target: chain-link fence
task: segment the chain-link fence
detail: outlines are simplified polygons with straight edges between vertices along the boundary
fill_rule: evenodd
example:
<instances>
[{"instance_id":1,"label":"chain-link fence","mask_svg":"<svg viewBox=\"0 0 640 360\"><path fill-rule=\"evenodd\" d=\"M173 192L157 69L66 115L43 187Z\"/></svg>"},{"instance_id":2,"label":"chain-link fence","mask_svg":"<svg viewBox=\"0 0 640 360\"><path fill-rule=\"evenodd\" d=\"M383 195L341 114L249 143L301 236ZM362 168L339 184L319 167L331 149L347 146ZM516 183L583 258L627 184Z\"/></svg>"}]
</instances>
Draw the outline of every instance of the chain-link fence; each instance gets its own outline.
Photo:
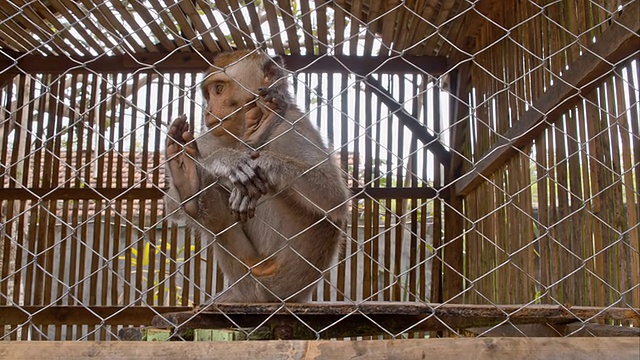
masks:
<instances>
[{"instance_id":1,"label":"chain-link fence","mask_svg":"<svg viewBox=\"0 0 640 360\"><path fill-rule=\"evenodd\" d=\"M221 333L228 338L325 338L470 336L500 334L528 336L610 335L614 326L634 332L640 323L640 205L640 94L638 54L638 1L562 1L472 2L459 0L386 2L194 1L7 1L0 3L0 212L0 312L0 339L112 339L153 335L139 326L170 328L171 339L218 338L221 332L192 333L194 329L234 329ZM243 49L226 58L215 54Z\"/></svg>"}]
</instances>

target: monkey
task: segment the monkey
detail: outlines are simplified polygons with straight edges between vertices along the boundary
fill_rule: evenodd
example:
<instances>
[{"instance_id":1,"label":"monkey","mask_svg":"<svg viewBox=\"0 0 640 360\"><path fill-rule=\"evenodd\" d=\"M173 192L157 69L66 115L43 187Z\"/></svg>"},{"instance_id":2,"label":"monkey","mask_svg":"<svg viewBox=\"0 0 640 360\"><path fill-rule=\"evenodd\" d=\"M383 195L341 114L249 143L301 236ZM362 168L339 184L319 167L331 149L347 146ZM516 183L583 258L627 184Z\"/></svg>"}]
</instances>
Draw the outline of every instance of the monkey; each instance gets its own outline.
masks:
<instances>
[{"instance_id":1,"label":"monkey","mask_svg":"<svg viewBox=\"0 0 640 360\"><path fill-rule=\"evenodd\" d=\"M290 94L283 63L279 57L271 57L259 50L220 53L214 57L212 66L206 74L201 86L206 108L204 119L207 130L196 139L185 115L175 119L168 129L165 149L170 186L165 198L165 208L174 220L186 219L190 227L199 231L211 242L216 260L229 283L228 287L212 299L214 303L247 302L308 302L317 285L336 262L345 240L349 194L339 166L333 161L320 133L295 103Z\"/></svg>"}]
</instances>

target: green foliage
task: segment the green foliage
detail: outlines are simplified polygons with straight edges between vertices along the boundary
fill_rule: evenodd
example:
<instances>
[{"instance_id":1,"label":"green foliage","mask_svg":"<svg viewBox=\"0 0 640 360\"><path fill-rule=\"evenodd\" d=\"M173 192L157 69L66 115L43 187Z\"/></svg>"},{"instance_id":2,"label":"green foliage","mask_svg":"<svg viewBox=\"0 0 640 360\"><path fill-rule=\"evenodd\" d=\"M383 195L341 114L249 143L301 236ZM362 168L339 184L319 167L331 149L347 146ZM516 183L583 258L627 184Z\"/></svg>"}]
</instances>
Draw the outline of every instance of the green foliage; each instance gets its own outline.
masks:
<instances>
[{"instance_id":1,"label":"green foliage","mask_svg":"<svg viewBox=\"0 0 640 360\"><path fill-rule=\"evenodd\" d=\"M161 252L164 240L160 238L154 246L149 242L145 242L142 253L135 247L130 247L130 262L132 269L132 274L136 274L139 270L142 274L142 283L148 283L149 277L149 266L151 262L155 260L157 256L162 255ZM162 274L158 266L155 267L152 275L153 283L153 295L154 303L158 301L160 292L159 284L171 275L169 271L170 267L171 259L165 258L165 270ZM177 255L180 255L174 260L177 262L184 262L185 245L177 248ZM166 286L164 290L165 295L165 299L169 299L170 289ZM172 247L171 243L166 242L166 251L169 253ZM127 255L121 255L118 259L123 261L127 261ZM190 253L196 252L195 245L190 245ZM175 286L176 293L180 294L181 286ZM182 302L182 297L177 294L176 302Z\"/></svg>"}]
</instances>

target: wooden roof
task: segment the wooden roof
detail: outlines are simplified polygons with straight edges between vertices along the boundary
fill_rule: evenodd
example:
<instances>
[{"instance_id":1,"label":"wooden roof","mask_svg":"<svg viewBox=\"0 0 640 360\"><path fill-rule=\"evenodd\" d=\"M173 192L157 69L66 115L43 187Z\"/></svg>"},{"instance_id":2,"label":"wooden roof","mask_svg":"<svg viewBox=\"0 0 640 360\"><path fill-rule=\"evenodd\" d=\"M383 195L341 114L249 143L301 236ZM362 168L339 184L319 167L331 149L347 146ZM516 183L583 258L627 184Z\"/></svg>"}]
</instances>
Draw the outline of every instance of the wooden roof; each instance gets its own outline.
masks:
<instances>
[{"instance_id":1,"label":"wooden roof","mask_svg":"<svg viewBox=\"0 0 640 360\"><path fill-rule=\"evenodd\" d=\"M34 0L0 1L0 63L10 67L17 60L24 63L23 72L55 71L49 61L43 61L42 57L54 56L76 60L65 67L83 68L105 61L105 56L124 56L130 63L151 62L156 66L171 57L175 67L177 55L183 63L206 62L210 53L228 50L262 47L270 49L279 54L307 57L305 65L326 54L339 57L352 55L389 57L430 56L438 66L431 73L441 73L445 57L459 57L473 42L473 37L485 19L478 14L490 10L498 0L484 1L472 8L466 0L389 0L383 1L361 0L316 1L312 2L283 0L256 1L218 0L165 1L157 0L118 1L106 0ZM195 53L200 55L193 57L184 57Z\"/></svg>"}]
</instances>

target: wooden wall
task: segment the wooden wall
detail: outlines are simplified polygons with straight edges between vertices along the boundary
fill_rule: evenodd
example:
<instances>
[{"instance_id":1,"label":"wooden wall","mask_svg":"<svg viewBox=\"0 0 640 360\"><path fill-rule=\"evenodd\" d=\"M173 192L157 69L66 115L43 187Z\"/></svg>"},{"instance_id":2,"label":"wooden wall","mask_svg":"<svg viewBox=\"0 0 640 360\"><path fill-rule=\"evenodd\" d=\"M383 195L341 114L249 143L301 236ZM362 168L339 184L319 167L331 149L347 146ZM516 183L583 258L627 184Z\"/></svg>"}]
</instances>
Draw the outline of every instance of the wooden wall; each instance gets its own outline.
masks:
<instances>
[{"instance_id":1,"label":"wooden wall","mask_svg":"<svg viewBox=\"0 0 640 360\"><path fill-rule=\"evenodd\" d=\"M618 4L608 3L600 7L591 2L564 1L560 2L514 2L513 8L498 9L492 16L493 22L482 27L476 45L477 55L471 68L469 100L472 106L462 151L467 160L462 167L484 173L471 181L462 181L457 190L465 194L464 208L467 219L466 258L469 291L465 295L465 301L476 303L538 303L605 306L613 304L638 308L640 304L639 194L640 133L639 125L637 28L638 4L632 4L619 13L614 12Z\"/></svg>"},{"instance_id":2,"label":"wooden wall","mask_svg":"<svg viewBox=\"0 0 640 360\"><path fill-rule=\"evenodd\" d=\"M20 75L0 90L0 161L3 165L0 186L3 222L1 250L0 305L12 315L4 317L7 338L111 338L117 325L130 325L109 320L107 326L94 325L102 319L90 313L95 307L156 308L200 305L224 287L224 280L200 236L167 220L162 200L165 189L163 145L167 123L184 112L198 123L202 117L201 98L197 91L199 78L197 73L162 73L152 71L135 73L72 73ZM320 286L315 299L321 301L336 300L429 301L431 280L432 234L441 232L440 199L430 199L440 185L441 166L419 138L411 134L382 101L353 76L322 74L300 74L293 83L298 98L332 147L353 192L352 213L346 249L326 283ZM382 75L377 80L403 104L405 112L435 131L442 127L439 111L425 105L439 100L440 92L431 78L415 75L398 76ZM30 322L14 309L48 313L52 306L80 306L89 309L85 320L76 318L65 324L55 320L53 313Z\"/></svg>"}]
</instances>

